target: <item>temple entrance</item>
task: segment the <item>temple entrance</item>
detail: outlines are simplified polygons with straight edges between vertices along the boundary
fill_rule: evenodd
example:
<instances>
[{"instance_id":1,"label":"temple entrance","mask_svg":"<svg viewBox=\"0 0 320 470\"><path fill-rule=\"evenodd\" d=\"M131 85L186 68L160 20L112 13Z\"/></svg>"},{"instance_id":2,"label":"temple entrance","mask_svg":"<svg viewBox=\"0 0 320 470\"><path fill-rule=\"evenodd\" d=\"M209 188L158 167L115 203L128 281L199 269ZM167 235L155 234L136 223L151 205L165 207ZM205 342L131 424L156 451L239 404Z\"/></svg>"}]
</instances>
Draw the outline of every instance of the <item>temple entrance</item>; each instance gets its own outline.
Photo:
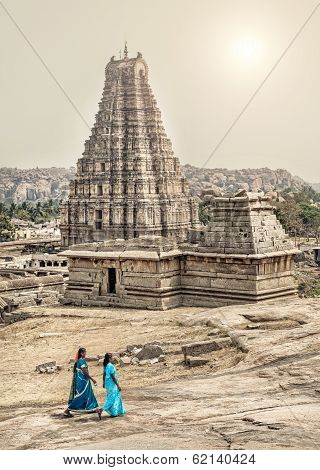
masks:
<instances>
[{"instance_id":1,"label":"temple entrance","mask_svg":"<svg viewBox=\"0 0 320 470\"><path fill-rule=\"evenodd\" d=\"M100 295L104 296L110 294L115 294L116 292L116 284L117 280L116 275L116 268L104 268L102 271L102 280L99 291Z\"/></svg>"},{"instance_id":2,"label":"temple entrance","mask_svg":"<svg viewBox=\"0 0 320 470\"><path fill-rule=\"evenodd\" d=\"M108 268L108 293L116 294L116 269L114 268Z\"/></svg>"}]
</instances>

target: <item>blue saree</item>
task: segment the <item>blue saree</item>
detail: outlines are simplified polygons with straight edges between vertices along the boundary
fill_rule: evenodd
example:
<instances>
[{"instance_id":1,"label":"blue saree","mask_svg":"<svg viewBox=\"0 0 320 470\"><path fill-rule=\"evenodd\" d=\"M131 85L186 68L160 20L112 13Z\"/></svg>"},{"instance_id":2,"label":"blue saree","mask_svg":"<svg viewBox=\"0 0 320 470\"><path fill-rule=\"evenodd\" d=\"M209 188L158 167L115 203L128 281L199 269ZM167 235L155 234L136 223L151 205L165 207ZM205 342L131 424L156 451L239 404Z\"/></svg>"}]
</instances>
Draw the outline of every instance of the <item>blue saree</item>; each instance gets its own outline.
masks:
<instances>
[{"instance_id":1,"label":"blue saree","mask_svg":"<svg viewBox=\"0 0 320 470\"><path fill-rule=\"evenodd\" d=\"M86 359L80 358L77 363L72 382L68 405L68 409L71 411L84 412L94 411L98 409L98 404L93 391L90 379L83 374L83 368L89 369L85 360Z\"/></svg>"},{"instance_id":2,"label":"blue saree","mask_svg":"<svg viewBox=\"0 0 320 470\"><path fill-rule=\"evenodd\" d=\"M111 374L115 376L118 382L118 378L115 367L112 363L108 363L105 369L105 379L106 397L106 401L102 408L105 411L112 416L118 416L126 413L125 409L122 402L122 398L117 386L112 379Z\"/></svg>"}]
</instances>

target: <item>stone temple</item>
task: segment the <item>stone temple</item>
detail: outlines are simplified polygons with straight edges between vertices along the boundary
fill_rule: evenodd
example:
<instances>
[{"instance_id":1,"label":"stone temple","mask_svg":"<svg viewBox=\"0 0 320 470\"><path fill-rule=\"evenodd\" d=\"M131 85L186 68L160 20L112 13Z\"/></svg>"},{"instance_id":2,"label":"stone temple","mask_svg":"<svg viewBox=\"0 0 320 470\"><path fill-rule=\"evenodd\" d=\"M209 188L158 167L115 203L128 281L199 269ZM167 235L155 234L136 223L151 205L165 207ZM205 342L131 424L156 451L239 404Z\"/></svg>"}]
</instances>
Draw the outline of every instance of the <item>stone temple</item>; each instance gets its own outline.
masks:
<instances>
[{"instance_id":1,"label":"stone temple","mask_svg":"<svg viewBox=\"0 0 320 470\"><path fill-rule=\"evenodd\" d=\"M142 237L125 241L119 240L77 245L62 253L69 259L69 280L65 294L64 303L88 306L116 306L159 309L165 309L183 305L216 307L233 304L249 303L291 296L296 294L294 275L294 256L299 250L295 249L273 212L273 208L268 197L259 194L245 193L234 197L212 197L210 209L210 224L206 227L189 231L189 241L179 244L175 241L162 237Z\"/></svg>"},{"instance_id":2,"label":"stone temple","mask_svg":"<svg viewBox=\"0 0 320 470\"><path fill-rule=\"evenodd\" d=\"M62 245L70 248L60 254L68 258L69 278L64 296L64 302L82 306L114 306L159 309L166 309L181 305L204 306L210 307L255 302L295 295L294 256L298 252L276 218L271 202L263 193L248 193L243 191L231 197L208 196L209 225L205 227L198 223L198 205L188 194L188 188L161 122L160 114L148 83L148 68L140 53L136 58L129 58L125 48L124 58L120 60L111 59L106 68L106 82L92 134L86 143L83 157L79 160L76 178L72 184L69 199L62 209Z\"/></svg>"},{"instance_id":3,"label":"stone temple","mask_svg":"<svg viewBox=\"0 0 320 470\"><path fill-rule=\"evenodd\" d=\"M85 143L83 157L78 160L75 180L71 182L69 200L61 207L61 226L62 246L120 238L127 239L151 235L167 237L171 239L182 240L187 238L188 229L198 224L198 209L196 201L188 195L188 185L181 171L178 158L174 156L171 143L166 134L161 119L161 114L148 82L148 67L140 52L135 58L129 58L126 47L123 60L116 60L112 57L105 70L105 84L96 119L90 137Z\"/></svg>"}]
</instances>

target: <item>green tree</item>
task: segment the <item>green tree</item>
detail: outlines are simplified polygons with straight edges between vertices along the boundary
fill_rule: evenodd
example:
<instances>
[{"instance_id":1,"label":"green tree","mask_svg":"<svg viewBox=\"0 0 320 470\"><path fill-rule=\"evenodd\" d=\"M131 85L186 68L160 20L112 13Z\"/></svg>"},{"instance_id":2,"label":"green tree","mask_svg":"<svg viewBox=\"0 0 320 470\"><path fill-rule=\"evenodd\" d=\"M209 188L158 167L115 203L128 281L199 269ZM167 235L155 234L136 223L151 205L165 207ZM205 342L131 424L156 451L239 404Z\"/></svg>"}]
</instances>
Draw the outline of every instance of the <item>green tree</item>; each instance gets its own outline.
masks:
<instances>
[{"instance_id":1,"label":"green tree","mask_svg":"<svg viewBox=\"0 0 320 470\"><path fill-rule=\"evenodd\" d=\"M320 202L320 193L316 191L310 186L305 186L302 190L296 193L294 193L294 199L295 199L297 203L310 203L311 201L316 202Z\"/></svg>"},{"instance_id":2,"label":"green tree","mask_svg":"<svg viewBox=\"0 0 320 470\"><path fill-rule=\"evenodd\" d=\"M9 209L9 215L11 218L15 217L16 208L17 208L16 204L13 202L12 202Z\"/></svg>"},{"instance_id":3,"label":"green tree","mask_svg":"<svg viewBox=\"0 0 320 470\"><path fill-rule=\"evenodd\" d=\"M320 208L310 204L306 203L299 203L300 211L300 216L303 223L305 227L307 236L310 237L310 236L315 237L318 243L319 239L320 227Z\"/></svg>"},{"instance_id":4,"label":"green tree","mask_svg":"<svg viewBox=\"0 0 320 470\"><path fill-rule=\"evenodd\" d=\"M7 215L7 216L9 215L8 211L9 212L5 204L1 202L0 203L0 214Z\"/></svg>"},{"instance_id":5,"label":"green tree","mask_svg":"<svg viewBox=\"0 0 320 470\"><path fill-rule=\"evenodd\" d=\"M10 216L5 214L6 213L1 212L0 215L0 240L1 242L10 240L14 238L14 227L10 219Z\"/></svg>"},{"instance_id":6,"label":"green tree","mask_svg":"<svg viewBox=\"0 0 320 470\"><path fill-rule=\"evenodd\" d=\"M303 224L301 220L301 216L300 214L301 210L295 199L289 196L285 201L277 203L275 212L278 219L286 231L289 235L293 235L295 239L295 245L297 242L297 237L301 235L301 232L303 228Z\"/></svg>"}]
</instances>

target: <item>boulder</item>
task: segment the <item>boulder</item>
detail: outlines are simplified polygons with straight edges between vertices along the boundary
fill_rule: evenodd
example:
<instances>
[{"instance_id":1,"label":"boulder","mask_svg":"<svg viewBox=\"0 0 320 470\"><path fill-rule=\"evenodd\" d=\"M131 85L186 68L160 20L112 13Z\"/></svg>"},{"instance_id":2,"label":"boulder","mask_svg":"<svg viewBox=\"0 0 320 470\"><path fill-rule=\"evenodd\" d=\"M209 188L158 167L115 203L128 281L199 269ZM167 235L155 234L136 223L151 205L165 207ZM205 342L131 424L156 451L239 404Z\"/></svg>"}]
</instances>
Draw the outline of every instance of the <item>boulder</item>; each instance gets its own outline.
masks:
<instances>
[{"instance_id":1,"label":"boulder","mask_svg":"<svg viewBox=\"0 0 320 470\"><path fill-rule=\"evenodd\" d=\"M119 361L121 367L123 367L127 366L131 364L131 360L132 360L130 357L126 356L122 356Z\"/></svg>"},{"instance_id":2,"label":"boulder","mask_svg":"<svg viewBox=\"0 0 320 470\"><path fill-rule=\"evenodd\" d=\"M141 366L150 364L150 360L149 359L146 359L139 361L139 365L141 365Z\"/></svg>"},{"instance_id":3,"label":"boulder","mask_svg":"<svg viewBox=\"0 0 320 470\"><path fill-rule=\"evenodd\" d=\"M217 328L218 327L217 322L216 322L212 320L209 320L206 322L206 326L209 327Z\"/></svg>"},{"instance_id":4,"label":"boulder","mask_svg":"<svg viewBox=\"0 0 320 470\"><path fill-rule=\"evenodd\" d=\"M161 346L161 342L159 341L152 341L154 342L146 343L144 346L156 345Z\"/></svg>"},{"instance_id":5,"label":"boulder","mask_svg":"<svg viewBox=\"0 0 320 470\"><path fill-rule=\"evenodd\" d=\"M200 354L204 354L221 349L228 346L232 344L231 338L218 338L214 340L193 343L182 346L182 351L184 355L186 361L186 356L197 356Z\"/></svg>"},{"instance_id":6,"label":"boulder","mask_svg":"<svg viewBox=\"0 0 320 470\"><path fill-rule=\"evenodd\" d=\"M128 345L127 348L127 352L131 354L133 353L133 350L139 349L139 350L143 348L143 345L139 344L134 344L136 345Z\"/></svg>"},{"instance_id":7,"label":"boulder","mask_svg":"<svg viewBox=\"0 0 320 470\"><path fill-rule=\"evenodd\" d=\"M157 344L147 344L142 347L142 348L136 355L136 356L140 361L148 359L158 358L160 355L164 355L164 352L161 346Z\"/></svg>"},{"instance_id":8,"label":"boulder","mask_svg":"<svg viewBox=\"0 0 320 470\"><path fill-rule=\"evenodd\" d=\"M134 364L139 364L140 361L139 360L137 357L134 357L131 359L131 363Z\"/></svg>"},{"instance_id":9,"label":"boulder","mask_svg":"<svg viewBox=\"0 0 320 470\"><path fill-rule=\"evenodd\" d=\"M119 356L115 355L113 355L111 359L111 363L114 365L118 365L121 364L121 360ZM103 361L102 362L103 364Z\"/></svg>"},{"instance_id":10,"label":"boulder","mask_svg":"<svg viewBox=\"0 0 320 470\"><path fill-rule=\"evenodd\" d=\"M142 348L134 348L131 353L134 357L135 356L140 352Z\"/></svg>"},{"instance_id":11,"label":"boulder","mask_svg":"<svg viewBox=\"0 0 320 470\"><path fill-rule=\"evenodd\" d=\"M56 361L49 361L51 362L44 363L37 365L35 370L40 372L40 369L44 369L46 370L50 368L56 367L57 364Z\"/></svg>"},{"instance_id":12,"label":"boulder","mask_svg":"<svg viewBox=\"0 0 320 470\"><path fill-rule=\"evenodd\" d=\"M208 331L208 336L215 336L220 334L220 330L216 328L212 329L209 333Z\"/></svg>"},{"instance_id":13,"label":"boulder","mask_svg":"<svg viewBox=\"0 0 320 470\"><path fill-rule=\"evenodd\" d=\"M233 344L232 339L229 337L222 337L224 338L219 338L215 339L216 344L219 346L219 349L227 348Z\"/></svg>"},{"instance_id":14,"label":"boulder","mask_svg":"<svg viewBox=\"0 0 320 470\"><path fill-rule=\"evenodd\" d=\"M195 367L202 366L208 363L209 361L210 360L201 357L193 356L191 357L187 357L185 362L187 366L191 367Z\"/></svg>"},{"instance_id":15,"label":"boulder","mask_svg":"<svg viewBox=\"0 0 320 470\"><path fill-rule=\"evenodd\" d=\"M85 360L87 361L85 362L95 362L99 360L99 357L97 356L86 356Z\"/></svg>"}]
</instances>

